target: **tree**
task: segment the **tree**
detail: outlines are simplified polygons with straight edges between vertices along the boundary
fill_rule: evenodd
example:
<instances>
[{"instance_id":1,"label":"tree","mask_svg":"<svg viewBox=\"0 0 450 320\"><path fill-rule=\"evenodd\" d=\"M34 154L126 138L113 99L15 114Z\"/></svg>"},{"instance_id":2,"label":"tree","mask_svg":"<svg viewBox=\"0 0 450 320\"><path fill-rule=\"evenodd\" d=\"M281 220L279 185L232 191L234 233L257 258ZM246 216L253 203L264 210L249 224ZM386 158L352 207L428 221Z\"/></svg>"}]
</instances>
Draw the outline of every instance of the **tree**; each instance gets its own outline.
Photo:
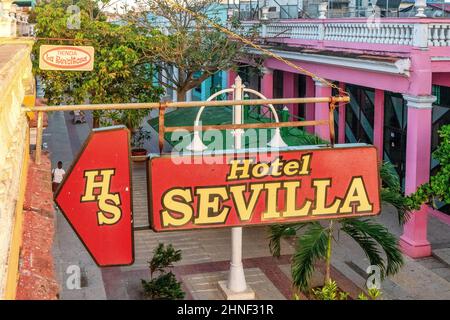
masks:
<instances>
[{"instance_id":1,"label":"tree","mask_svg":"<svg viewBox=\"0 0 450 320\"><path fill-rule=\"evenodd\" d=\"M359 219L345 219L331 220L326 227L318 222L301 223L285 225L274 225L269 227L270 251L276 257L280 256L281 238L296 236L302 228L305 232L298 236L296 249L291 262L293 285L300 290L306 290L309 285L309 281L315 269L315 264L319 261L325 261L326 269L324 283L328 283L332 280L330 276L332 248L333 241L339 241L333 237L334 231L338 229L351 237L362 249L372 265L379 266L383 277L394 274L399 271L403 263L403 258L398 246L398 240L386 227L369 218ZM392 204L397 210L398 220L402 224L408 220L408 213L411 209L408 205L408 201L401 193L399 178L393 166L386 161L382 166L380 172L382 182L381 197L382 201ZM321 142L318 137L305 134L301 142L305 145L313 145ZM382 252L386 258L384 260Z\"/></svg>"},{"instance_id":2,"label":"tree","mask_svg":"<svg viewBox=\"0 0 450 320\"><path fill-rule=\"evenodd\" d=\"M206 21L186 11L182 11L173 5L175 1L183 7L202 16L210 15L209 19L220 24L219 18L211 14L218 4L219 0L139 0L140 10L136 12L131 12L128 16L129 23L134 25L141 30L142 34L146 34L156 26L162 25L161 32L157 38L159 42L153 47L149 47L146 53L147 57L153 57L155 65L160 72L161 84L167 88L176 90L178 101L184 101L188 91L199 86L206 79L222 70L227 70L235 68L243 51L244 44L230 38L221 31L214 28ZM240 33L238 24L234 23L227 26L233 30Z\"/></svg>"},{"instance_id":3,"label":"tree","mask_svg":"<svg viewBox=\"0 0 450 320\"><path fill-rule=\"evenodd\" d=\"M151 32L145 37L132 25L108 23L106 15L102 11L97 0L55 0L47 3L42 2L35 8L36 14L36 36L40 38L34 45L34 55L38 58L40 45L44 44L87 45L93 46L95 50L94 71L45 71L38 68L38 59L35 58L34 73L42 79L45 90L45 97L53 104L66 103L70 104L91 103L117 103L158 101L163 92L162 88L153 84L154 69L143 53L146 48L153 46ZM118 111L94 111L94 126L98 125L101 118L112 120L127 125L130 129L147 114L149 110L122 110ZM73 29L67 24L73 20L73 15L66 9L71 5L77 5L80 9L80 28ZM44 38L52 38L75 39L74 41L51 41ZM104 7L109 2L102 1Z\"/></svg>"}]
</instances>

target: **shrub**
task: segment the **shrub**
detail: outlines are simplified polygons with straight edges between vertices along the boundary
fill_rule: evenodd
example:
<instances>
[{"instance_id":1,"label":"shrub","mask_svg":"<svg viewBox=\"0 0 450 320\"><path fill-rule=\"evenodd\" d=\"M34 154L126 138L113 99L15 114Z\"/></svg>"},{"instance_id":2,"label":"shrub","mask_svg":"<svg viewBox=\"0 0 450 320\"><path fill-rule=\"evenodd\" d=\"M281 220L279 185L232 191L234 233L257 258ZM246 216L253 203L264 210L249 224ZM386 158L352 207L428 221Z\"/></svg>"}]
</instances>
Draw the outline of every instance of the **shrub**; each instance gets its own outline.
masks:
<instances>
[{"instance_id":1,"label":"shrub","mask_svg":"<svg viewBox=\"0 0 450 320\"><path fill-rule=\"evenodd\" d=\"M141 279L142 285L144 290L144 294L151 299L164 299L171 300L184 298L185 294L181 288L181 282L178 281L170 269L173 267L173 263L181 260L181 250L175 250L173 246L170 244L166 246L161 242L154 251L154 254L152 258L149 262L150 276L150 280L148 281Z\"/></svg>"}]
</instances>

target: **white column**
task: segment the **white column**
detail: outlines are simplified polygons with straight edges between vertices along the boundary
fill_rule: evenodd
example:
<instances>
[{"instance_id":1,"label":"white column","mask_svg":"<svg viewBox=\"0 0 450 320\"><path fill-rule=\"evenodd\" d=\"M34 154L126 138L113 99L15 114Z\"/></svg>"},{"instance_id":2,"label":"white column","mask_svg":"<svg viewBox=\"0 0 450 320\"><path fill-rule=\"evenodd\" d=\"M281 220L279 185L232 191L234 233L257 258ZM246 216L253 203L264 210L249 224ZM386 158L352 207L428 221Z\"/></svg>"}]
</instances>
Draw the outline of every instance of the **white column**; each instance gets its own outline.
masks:
<instances>
[{"instance_id":1,"label":"white column","mask_svg":"<svg viewBox=\"0 0 450 320\"><path fill-rule=\"evenodd\" d=\"M229 276L227 282L219 282L219 286L228 300L246 300L255 298L255 294L253 290L247 286L242 261L242 227L233 227L231 230L231 247L232 249ZM242 100L244 87L241 79L238 75L235 80L235 84L233 85L234 91L234 100ZM233 109L233 124L243 124L243 105L236 105ZM241 129L237 129L233 131L234 137L234 145L236 151L242 149L242 136L245 130Z\"/></svg>"},{"instance_id":2,"label":"white column","mask_svg":"<svg viewBox=\"0 0 450 320\"><path fill-rule=\"evenodd\" d=\"M188 90L190 91L187 91L186 96L186 101L192 101L192 90Z\"/></svg>"},{"instance_id":3,"label":"white column","mask_svg":"<svg viewBox=\"0 0 450 320\"><path fill-rule=\"evenodd\" d=\"M178 68L174 67L173 68L173 77L174 79L178 79ZM175 90L173 90L172 95L172 101L177 102L177 91Z\"/></svg>"},{"instance_id":4,"label":"white column","mask_svg":"<svg viewBox=\"0 0 450 320\"><path fill-rule=\"evenodd\" d=\"M242 261L242 227L233 227L231 231L231 239L232 253L230 265L230 270L228 282L228 289L234 292L244 292L247 288ZM238 76L235 81L234 88L234 100L242 100L243 96L243 87L241 78ZM243 109L242 105L236 105L233 109L233 124L243 124ZM234 132L234 148L239 151L242 147L242 142L241 144L243 129L236 129Z\"/></svg>"}]
</instances>

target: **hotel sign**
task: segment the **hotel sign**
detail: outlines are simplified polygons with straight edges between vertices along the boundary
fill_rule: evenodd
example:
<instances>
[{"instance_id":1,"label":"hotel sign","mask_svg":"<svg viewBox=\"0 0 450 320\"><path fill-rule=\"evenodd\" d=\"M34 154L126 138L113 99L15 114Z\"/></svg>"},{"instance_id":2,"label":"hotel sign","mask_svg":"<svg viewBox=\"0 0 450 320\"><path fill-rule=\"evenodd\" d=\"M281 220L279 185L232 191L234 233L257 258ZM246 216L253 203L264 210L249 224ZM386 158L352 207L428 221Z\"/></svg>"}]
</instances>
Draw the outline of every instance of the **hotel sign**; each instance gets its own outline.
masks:
<instances>
[{"instance_id":1,"label":"hotel sign","mask_svg":"<svg viewBox=\"0 0 450 320\"><path fill-rule=\"evenodd\" d=\"M96 129L92 131L74 163L68 171L55 196L55 201L63 214L97 264L103 266L131 265L134 259L133 238L133 224L132 213L129 132L124 126L118 126L105 129Z\"/></svg>"},{"instance_id":2,"label":"hotel sign","mask_svg":"<svg viewBox=\"0 0 450 320\"><path fill-rule=\"evenodd\" d=\"M175 158L168 156L153 157L148 160L148 194L151 226L156 231L164 231L220 227L227 227L299 222L336 218L354 218L380 214L380 183L376 150L374 146L365 146L289 150L262 156L258 153L253 153L210 155L188 155Z\"/></svg>"},{"instance_id":3,"label":"hotel sign","mask_svg":"<svg viewBox=\"0 0 450 320\"><path fill-rule=\"evenodd\" d=\"M54 70L77 71L92 71L94 63L94 48L91 46L72 46L50 45L41 45L39 57L39 68L42 70Z\"/></svg>"}]
</instances>

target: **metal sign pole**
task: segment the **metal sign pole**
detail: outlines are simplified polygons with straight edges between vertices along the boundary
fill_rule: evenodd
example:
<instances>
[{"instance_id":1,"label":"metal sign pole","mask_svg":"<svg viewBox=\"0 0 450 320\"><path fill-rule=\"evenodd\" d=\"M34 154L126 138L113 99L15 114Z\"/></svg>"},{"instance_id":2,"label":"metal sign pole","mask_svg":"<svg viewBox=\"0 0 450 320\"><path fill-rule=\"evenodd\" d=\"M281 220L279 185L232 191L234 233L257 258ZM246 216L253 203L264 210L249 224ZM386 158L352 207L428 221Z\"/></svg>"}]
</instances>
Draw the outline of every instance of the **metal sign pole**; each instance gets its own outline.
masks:
<instances>
[{"instance_id":1,"label":"metal sign pole","mask_svg":"<svg viewBox=\"0 0 450 320\"><path fill-rule=\"evenodd\" d=\"M231 242L232 250L228 283L228 289L231 291L236 293L245 291L247 287L242 261L242 227L235 227L231 229ZM243 91L244 85L243 87L241 78L238 76L235 80L234 87L234 100L242 100ZM243 109L242 105L235 105L233 109L233 124L242 124L243 120ZM234 136L234 147L237 151L242 148L242 139L243 129L236 129L233 134Z\"/></svg>"}]
</instances>

